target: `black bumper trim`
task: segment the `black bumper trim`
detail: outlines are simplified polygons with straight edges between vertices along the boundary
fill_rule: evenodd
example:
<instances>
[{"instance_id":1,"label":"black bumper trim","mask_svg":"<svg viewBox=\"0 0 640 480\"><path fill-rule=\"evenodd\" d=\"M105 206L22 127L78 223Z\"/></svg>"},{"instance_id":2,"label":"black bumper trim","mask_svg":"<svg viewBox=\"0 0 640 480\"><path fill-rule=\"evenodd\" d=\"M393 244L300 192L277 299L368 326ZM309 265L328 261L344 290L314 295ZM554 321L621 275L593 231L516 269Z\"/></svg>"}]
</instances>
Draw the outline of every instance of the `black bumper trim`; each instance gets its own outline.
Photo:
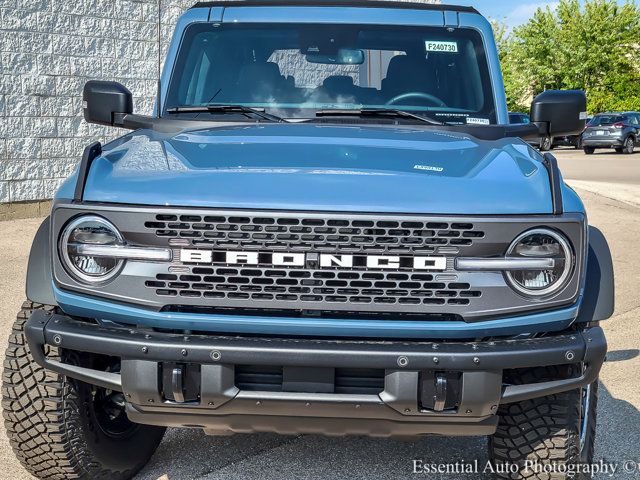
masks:
<instances>
[{"instance_id":1,"label":"black bumper trim","mask_svg":"<svg viewBox=\"0 0 640 480\"><path fill-rule=\"evenodd\" d=\"M597 326L583 331L535 339L500 340L474 343L365 341L256 338L172 334L78 321L66 316L37 310L25 324L25 334L35 361L42 366L69 377L125 393L127 415L132 421L143 424L200 428L211 434L226 434L237 432L319 433L329 435L349 435L396 436L431 434L454 435L490 435L496 432L498 405L579 388L596 380L606 353L606 343L602 329ZM239 390L235 381L235 365L257 365L348 368L373 368L385 370L384 389L379 395L250 391ZM456 407L450 411L425 410L420 401L421 373L425 371L455 371L461 373L461 393ZM165 362L199 365L199 395L196 401L179 403L166 399L159 373ZM582 377L524 385L503 385L503 370L507 369L582 363L586 366ZM53 360L45 355L45 345L121 358L120 374L93 370Z\"/></svg>"},{"instance_id":2,"label":"black bumper trim","mask_svg":"<svg viewBox=\"0 0 640 480\"><path fill-rule=\"evenodd\" d=\"M256 364L268 365L395 369L400 366L407 370L439 369L480 371L555 365L594 361L600 356L604 358L606 343L602 330L598 327L575 333L530 339L502 340L487 342L425 342L325 340L236 337L205 335L186 335L151 332L116 326L103 326L74 320L65 316L36 311L26 325L27 339L35 345L52 345L74 350L141 360L223 364Z\"/></svg>"},{"instance_id":3,"label":"black bumper trim","mask_svg":"<svg viewBox=\"0 0 640 480\"><path fill-rule=\"evenodd\" d=\"M581 377L529 385L507 386L502 392L502 402L513 402L568 390L589 384L596 379L606 353L606 341L602 329L597 327L578 332L539 338L466 343L427 342L345 341L184 335L142 331L115 326L103 326L75 320L69 317L38 310L32 315L25 327L26 335L36 361L50 369L87 382L118 390L122 389L119 375L95 371L50 360L42 352L43 345L51 345L73 350L120 357L126 360L143 360L149 362L184 362L219 365L234 365L238 364L350 368L372 368L409 371L424 370L453 370L467 372L501 371L507 369L580 363L584 363L588 366Z\"/></svg>"}]
</instances>

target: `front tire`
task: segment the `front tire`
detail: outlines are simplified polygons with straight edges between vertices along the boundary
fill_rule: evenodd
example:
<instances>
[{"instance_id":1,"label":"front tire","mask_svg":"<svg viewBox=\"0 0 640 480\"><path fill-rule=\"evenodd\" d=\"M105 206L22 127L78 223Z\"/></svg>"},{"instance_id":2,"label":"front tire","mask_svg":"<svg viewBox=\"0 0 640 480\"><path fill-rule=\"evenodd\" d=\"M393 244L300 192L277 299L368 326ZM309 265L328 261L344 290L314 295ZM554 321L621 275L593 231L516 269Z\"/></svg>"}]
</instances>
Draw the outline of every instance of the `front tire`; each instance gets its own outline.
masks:
<instances>
[{"instance_id":1,"label":"front tire","mask_svg":"<svg viewBox=\"0 0 640 480\"><path fill-rule=\"evenodd\" d=\"M571 476L572 468L575 473L577 465L593 463L596 429L596 418L598 381L585 388L501 406L498 413L500 419L496 434L490 438L489 447L490 458L499 478L542 480L587 480L592 476L582 473ZM511 383L530 383L570 377L576 372L572 366L529 369ZM518 465L517 474L509 470L507 465ZM531 468L524 468L528 461Z\"/></svg>"},{"instance_id":2,"label":"front tire","mask_svg":"<svg viewBox=\"0 0 640 480\"><path fill-rule=\"evenodd\" d=\"M33 359L23 331L26 322L34 310L41 309L52 311L52 307L25 302L15 321L5 356L2 389L2 404L7 434L15 455L28 472L40 479L60 480L69 478L84 479L107 479L124 480L132 478L147 462L161 441L165 428L135 425L126 418L126 413L121 408L124 404L121 394L96 387L66 377L40 367ZM66 353L50 350L48 355L89 366L87 358L71 357Z\"/></svg>"},{"instance_id":3,"label":"front tire","mask_svg":"<svg viewBox=\"0 0 640 480\"><path fill-rule=\"evenodd\" d=\"M593 147L584 147L584 151L586 155L591 155L595 153L595 148Z\"/></svg>"},{"instance_id":4,"label":"front tire","mask_svg":"<svg viewBox=\"0 0 640 480\"><path fill-rule=\"evenodd\" d=\"M542 137L540 140L540 151L544 151L543 152L552 150L553 146L553 139L550 137Z\"/></svg>"},{"instance_id":5,"label":"front tire","mask_svg":"<svg viewBox=\"0 0 640 480\"><path fill-rule=\"evenodd\" d=\"M580 136L579 139L578 137L574 146L575 149L578 150L582 149L582 140Z\"/></svg>"}]
</instances>

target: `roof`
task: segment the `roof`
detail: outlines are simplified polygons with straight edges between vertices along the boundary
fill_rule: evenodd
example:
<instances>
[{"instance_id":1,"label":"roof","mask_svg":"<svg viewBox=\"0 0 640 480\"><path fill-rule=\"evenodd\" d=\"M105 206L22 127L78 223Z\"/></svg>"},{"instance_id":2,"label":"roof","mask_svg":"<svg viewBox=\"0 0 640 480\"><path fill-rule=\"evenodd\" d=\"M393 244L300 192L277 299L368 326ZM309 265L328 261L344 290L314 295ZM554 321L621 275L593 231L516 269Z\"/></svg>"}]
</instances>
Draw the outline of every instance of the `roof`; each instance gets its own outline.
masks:
<instances>
[{"instance_id":1,"label":"roof","mask_svg":"<svg viewBox=\"0 0 640 480\"><path fill-rule=\"evenodd\" d=\"M191 8L206 7L271 6L285 6L289 7L302 6L310 6L315 7L319 6L336 7L379 8L406 9L420 10L447 11L478 13L475 8L467 6L435 4L420 2L419 0L413 1L373 0L241 0L214 0L198 2Z\"/></svg>"}]
</instances>

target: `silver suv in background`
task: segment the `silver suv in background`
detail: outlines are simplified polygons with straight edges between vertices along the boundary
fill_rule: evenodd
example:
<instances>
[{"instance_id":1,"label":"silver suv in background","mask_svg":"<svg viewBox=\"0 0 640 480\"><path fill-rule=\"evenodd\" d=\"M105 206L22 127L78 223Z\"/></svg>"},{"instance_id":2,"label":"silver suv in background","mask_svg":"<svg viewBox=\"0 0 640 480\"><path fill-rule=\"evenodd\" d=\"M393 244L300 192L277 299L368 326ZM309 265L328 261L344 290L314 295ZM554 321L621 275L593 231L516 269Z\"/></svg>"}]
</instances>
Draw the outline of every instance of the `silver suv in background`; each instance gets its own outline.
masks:
<instances>
[{"instance_id":1,"label":"silver suv in background","mask_svg":"<svg viewBox=\"0 0 640 480\"><path fill-rule=\"evenodd\" d=\"M593 154L597 148L613 148L618 153L630 154L634 153L635 148L640 140L640 113L636 112L622 112L620 113L605 113L596 115L588 124L582 136L582 145L586 154Z\"/></svg>"}]
</instances>

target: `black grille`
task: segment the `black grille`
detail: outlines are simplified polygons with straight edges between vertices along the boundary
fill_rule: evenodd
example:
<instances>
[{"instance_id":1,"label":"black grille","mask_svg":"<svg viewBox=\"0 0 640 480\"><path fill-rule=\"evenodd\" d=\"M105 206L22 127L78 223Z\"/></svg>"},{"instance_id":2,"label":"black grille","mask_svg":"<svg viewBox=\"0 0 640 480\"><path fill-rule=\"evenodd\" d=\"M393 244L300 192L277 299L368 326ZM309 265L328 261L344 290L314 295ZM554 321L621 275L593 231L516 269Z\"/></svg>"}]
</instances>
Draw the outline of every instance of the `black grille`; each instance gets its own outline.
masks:
<instances>
[{"instance_id":1,"label":"black grille","mask_svg":"<svg viewBox=\"0 0 640 480\"><path fill-rule=\"evenodd\" d=\"M380 369L357 369L337 368L335 371L333 393L340 394L355 394L376 395L384 391L384 381L385 371ZM282 392L284 381L283 367L258 365L236 365L235 370L235 384L240 390L251 391L259 391Z\"/></svg>"},{"instance_id":2,"label":"black grille","mask_svg":"<svg viewBox=\"0 0 640 480\"><path fill-rule=\"evenodd\" d=\"M156 215L155 221L146 222L145 227L154 231L160 238L188 240L190 245L222 249L236 248L246 250L304 252L308 251L342 253L388 253L399 254L432 253L439 247L451 247L472 246L474 239L483 238L485 232L475 229L473 223L464 223L421 221L399 221L364 219L334 219L252 216L163 215Z\"/></svg>"},{"instance_id":3,"label":"black grille","mask_svg":"<svg viewBox=\"0 0 640 480\"><path fill-rule=\"evenodd\" d=\"M163 297L266 301L318 304L334 304L413 305L469 305L472 300L481 296L481 291L471 288L471 284L438 280L431 274L395 272L341 271L317 271L289 269L235 268L223 267L191 267L191 272L185 275L167 274L158 274L154 280L146 281L145 286L155 289L156 294Z\"/></svg>"},{"instance_id":4,"label":"black grille","mask_svg":"<svg viewBox=\"0 0 640 480\"><path fill-rule=\"evenodd\" d=\"M283 371L282 367L254 365L255 366L245 366L237 365L235 368L235 384L240 390L251 391L272 391L270 392L282 391L283 375Z\"/></svg>"},{"instance_id":5,"label":"black grille","mask_svg":"<svg viewBox=\"0 0 640 480\"><path fill-rule=\"evenodd\" d=\"M225 212L218 215L190 214L155 214L153 221L145 221L144 228L161 242L176 247L174 258L180 258L179 247L195 248L212 251L215 259L213 264L180 264L179 271L162 272L145 281L145 286L170 305L195 304L243 309L254 307L291 309L292 312L365 311L369 312L420 313L427 319L431 308L466 308L482 295L481 291L453 273L453 256L472 248L473 244L485 238L485 232L472 222L411 218L406 220L368 216L310 216L274 215L263 212L255 216ZM262 258L273 252L344 255L354 255L354 268L321 268L310 263L303 267L281 267L262 262L258 265L224 265L224 252L229 251L258 251ZM412 268L412 257L430 255L449 258L446 271L417 271ZM361 263L366 255L395 255L401 259L399 270L382 269L371 270Z\"/></svg>"}]
</instances>

